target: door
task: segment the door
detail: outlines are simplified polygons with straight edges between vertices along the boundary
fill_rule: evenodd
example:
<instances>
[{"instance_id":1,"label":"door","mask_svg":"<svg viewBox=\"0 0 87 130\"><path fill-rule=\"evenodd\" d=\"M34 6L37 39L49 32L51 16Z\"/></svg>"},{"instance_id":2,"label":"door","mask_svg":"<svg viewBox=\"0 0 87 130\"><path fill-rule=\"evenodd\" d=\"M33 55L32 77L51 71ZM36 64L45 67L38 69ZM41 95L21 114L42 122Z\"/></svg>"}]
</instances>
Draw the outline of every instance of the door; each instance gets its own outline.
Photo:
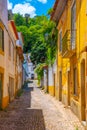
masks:
<instances>
[{"instance_id":1,"label":"door","mask_svg":"<svg viewBox=\"0 0 87 130\"><path fill-rule=\"evenodd\" d=\"M85 91L85 60L83 60L81 64L81 115L82 121L85 121L86 119L86 112L85 114L86 104Z\"/></svg>"},{"instance_id":2,"label":"door","mask_svg":"<svg viewBox=\"0 0 87 130\"><path fill-rule=\"evenodd\" d=\"M14 79L10 77L9 78L9 102L11 102L14 98Z\"/></svg>"},{"instance_id":3,"label":"door","mask_svg":"<svg viewBox=\"0 0 87 130\"><path fill-rule=\"evenodd\" d=\"M2 106L2 89L3 81L2 74L0 72L0 109Z\"/></svg>"},{"instance_id":4,"label":"door","mask_svg":"<svg viewBox=\"0 0 87 130\"><path fill-rule=\"evenodd\" d=\"M55 73L54 75L54 97L55 95Z\"/></svg>"},{"instance_id":5,"label":"door","mask_svg":"<svg viewBox=\"0 0 87 130\"><path fill-rule=\"evenodd\" d=\"M59 101L62 101L62 72L60 70L59 75Z\"/></svg>"},{"instance_id":6,"label":"door","mask_svg":"<svg viewBox=\"0 0 87 130\"><path fill-rule=\"evenodd\" d=\"M70 71L68 71L68 106L70 106Z\"/></svg>"}]
</instances>

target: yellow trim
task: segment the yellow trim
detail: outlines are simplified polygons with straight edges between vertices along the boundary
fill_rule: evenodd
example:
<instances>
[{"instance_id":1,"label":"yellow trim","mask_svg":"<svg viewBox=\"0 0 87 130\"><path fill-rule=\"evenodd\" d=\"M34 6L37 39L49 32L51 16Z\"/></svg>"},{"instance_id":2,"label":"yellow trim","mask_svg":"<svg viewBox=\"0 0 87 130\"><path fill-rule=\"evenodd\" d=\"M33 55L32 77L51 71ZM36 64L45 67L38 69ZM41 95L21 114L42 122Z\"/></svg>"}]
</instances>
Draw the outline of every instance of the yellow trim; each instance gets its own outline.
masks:
<instances>
[{"instance_id":1,"label":"yellow trim","mask_svg":"<svg viewBox=\"0 0 87 130\"><path fill-rule=\"evenodd\" d=\"M62 93L65 95L67 95L68 91L67 93L67 90L63 90Z\"/></svg>"},{"instance_id":2,"label":"yellow trim","mask_svg":"<svg viewBox=\"0 0 87 130\"><path fill-rule=\"evenodd\" d=\"M4 26L0 21L0 29L1 27L4 32ZM4 52L1 48L0 50L0 54L3 55L4 55Z\"/></svg>"},{"instance_id":3,"label":"yellow trim","mask_svg":"<svg viewBox=\"0 0 87 130\"><path fill-rule=\"evenodd\" d=\"M1 92L2 90L2 96L1 101L2 99L1 104L2 102L1 106L3 109L3 92L4 80L4 68L0 67L0 72L3 76L2 77L2 87Z\"/></svg>"},{"instance_id":4,"label":"yellow trim","mask_svg":"<svg viewBox=\"0 0 87 130\"><path fill-rule=\"evenodd\" d=\"M6 108L9 102L9 96L5 96L7 97L3 97L2 100L2 107L3 109Z\"/></svg>"},{"instance_id":5,"label":"yellow trim","mask_svg":"<svg viewBox=\"0 0 87 130\"><path fill-rule=\"evenodd\" d=\"M4 56L4 51L0 49L0 54Z\"/></svg>"},{"instance_id":6,"label":"yellow trim","mask_svg":"<svg viewBox=\"0 0 87 130\"><path fill-rule=\"evenodd\" d=\"M54 96L54 86L48 86L48 90L50 95L53 96Z\"/></svg>"},{"instance_id":7,"label":"yellow trim","mask_svg":"<svg viewBox=\"0 0 87 130\"><path fill-rule=\"evenodd\" d=\"M0 26L4 31L4 26L0 21Z\"/></svg>"},{"instance_id":8,"label":"yellow trim","mask_svg":"<svg viewBox=\"0 0 87 130\"><path fill-rule=\"evenodd\" d=\"M4 73L4 68L0 67L0 73Z\"/></svg>"}]
</instances>

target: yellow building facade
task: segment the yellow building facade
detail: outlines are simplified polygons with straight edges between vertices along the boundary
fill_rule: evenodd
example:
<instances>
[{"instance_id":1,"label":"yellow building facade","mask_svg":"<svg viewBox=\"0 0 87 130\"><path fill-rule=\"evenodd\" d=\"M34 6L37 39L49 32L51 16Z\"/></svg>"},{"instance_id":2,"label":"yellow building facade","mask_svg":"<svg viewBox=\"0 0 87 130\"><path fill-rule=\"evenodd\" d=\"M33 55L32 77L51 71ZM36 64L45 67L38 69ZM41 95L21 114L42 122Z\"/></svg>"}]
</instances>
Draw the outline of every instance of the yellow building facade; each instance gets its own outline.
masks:
<instances>
[{"instance_id":1,"label":"yellow building facade","mask_svg":"<svg viewBox=\"0 0 87 130\"><path fill-rule=\"evenodd\" d=\"M87 91L87 0L56 0L55 4L54 5L52 14L50 18L58 23L57 29L58 27L58 53L57 55L58 59L57 68L57 72L58 78L57 76L58 88L58 96L59 100L63 102L65 105L70 106L70 107L72 110L78 117L82 122L86 122L87 120L87 93L86 95Z\"/></svg>"}]
</instances>

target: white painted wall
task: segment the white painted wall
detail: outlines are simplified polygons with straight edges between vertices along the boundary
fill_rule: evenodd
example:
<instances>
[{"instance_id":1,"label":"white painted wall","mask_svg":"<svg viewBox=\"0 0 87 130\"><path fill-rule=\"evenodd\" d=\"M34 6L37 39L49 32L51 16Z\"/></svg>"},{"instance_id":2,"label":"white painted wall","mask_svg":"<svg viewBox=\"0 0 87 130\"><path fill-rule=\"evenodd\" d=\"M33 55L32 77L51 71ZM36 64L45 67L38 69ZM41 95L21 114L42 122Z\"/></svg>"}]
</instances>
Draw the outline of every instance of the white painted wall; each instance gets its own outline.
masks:
<instances>
[{"instance_id":1,"label":"white painted wall","mask_svg":"<svg viewBox=\"0 0 87 130\"><path fill-rule=\"evenodd\" d=\"M48 71L48 86L53 86L54 85L53 76L53 70L52 66L49 66Z\"/></svg>"},{"instance_id":2,"label":"white painted wall","mask_svg":"<svg viewBox=\"0 0 87 130\"><path fill-rule=\"evenodd\" d=\"M28 64L28 72L29 78L33 77L30 75L34 74L33 63L31 62L29 63Z\"/></svg>"}]
</instances>

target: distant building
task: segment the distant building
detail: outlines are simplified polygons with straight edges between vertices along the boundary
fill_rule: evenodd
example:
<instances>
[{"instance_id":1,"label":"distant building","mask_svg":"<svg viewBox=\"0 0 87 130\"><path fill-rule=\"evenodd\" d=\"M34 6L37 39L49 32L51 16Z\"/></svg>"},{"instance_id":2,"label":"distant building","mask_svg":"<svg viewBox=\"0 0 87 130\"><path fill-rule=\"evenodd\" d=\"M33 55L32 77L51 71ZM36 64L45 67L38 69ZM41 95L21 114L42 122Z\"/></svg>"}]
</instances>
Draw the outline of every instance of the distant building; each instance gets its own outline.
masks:
<instances>
[{"instance_id":1,"label":"distant building","mask_svg":"<svg viewBox=\"0 0 87 130\"><path fill-rule=\"evenodd\" d=\"M30 53L26 54L24 54L24 63L26 67L27 71L26 71L28 75L28 79L34 79L34 66L32 62L31 61L30 57Z\"/></svg>"},{"instance_id":2,"label":"distant building","mask_svg":"<svg viewBox=\"0 0 87 130\"><path fill-rule=\"evenodd\" d=\"M24 58L23 67L23 71L24 75L23 76L23 80L26 81L28 78L28 64L26 54L23 54ZM26 80L24 80L24 79L25 79Z\"/></svg>"},{"instance_id":3,"label":"distant building","mask_svg":"<svg viewBox=\"0 0 87 130\"><path fill-rule=\"evenodd\" d=\"M33 63L32 63L30 58L30 54L28 54L28 73L29 71L28 75L30 79L34 79L34 68Z\"/></svg>"}]
</instances>

